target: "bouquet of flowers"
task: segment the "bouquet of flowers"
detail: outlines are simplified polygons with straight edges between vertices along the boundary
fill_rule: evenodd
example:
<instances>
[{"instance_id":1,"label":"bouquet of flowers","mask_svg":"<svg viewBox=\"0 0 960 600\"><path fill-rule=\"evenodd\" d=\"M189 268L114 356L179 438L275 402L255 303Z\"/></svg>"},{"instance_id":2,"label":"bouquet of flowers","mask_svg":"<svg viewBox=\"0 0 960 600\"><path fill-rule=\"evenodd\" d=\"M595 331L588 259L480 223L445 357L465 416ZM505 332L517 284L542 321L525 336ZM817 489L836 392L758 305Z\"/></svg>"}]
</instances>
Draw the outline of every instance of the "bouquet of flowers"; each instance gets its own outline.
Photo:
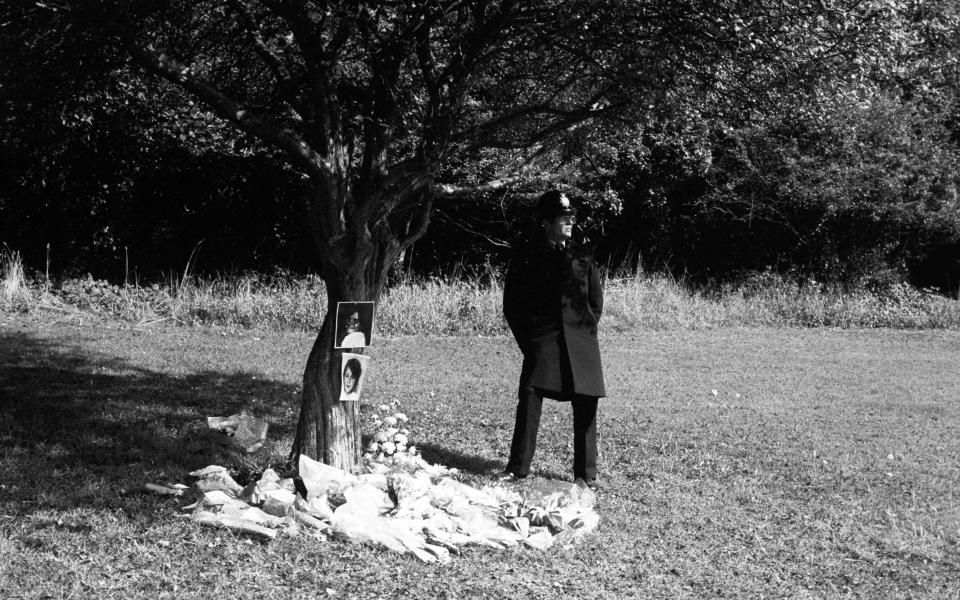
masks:
<instances>
[{"instance_id":1,"label":"bouquet of flowers","mask_svg":"<svg viewBox=\"0 0 960 600\"><path fill-rule=\"evenodd\" d=\"M398 401L394 400L388 404L379 404L377 413L372 416L373 425L376 429L365 450L364 458L379 462L395 462L402 457L414 457L418 455L417 447L410 443L410 432L406 425L409 420L406 415L398 410Z\"/></svg>"}]
</instances>

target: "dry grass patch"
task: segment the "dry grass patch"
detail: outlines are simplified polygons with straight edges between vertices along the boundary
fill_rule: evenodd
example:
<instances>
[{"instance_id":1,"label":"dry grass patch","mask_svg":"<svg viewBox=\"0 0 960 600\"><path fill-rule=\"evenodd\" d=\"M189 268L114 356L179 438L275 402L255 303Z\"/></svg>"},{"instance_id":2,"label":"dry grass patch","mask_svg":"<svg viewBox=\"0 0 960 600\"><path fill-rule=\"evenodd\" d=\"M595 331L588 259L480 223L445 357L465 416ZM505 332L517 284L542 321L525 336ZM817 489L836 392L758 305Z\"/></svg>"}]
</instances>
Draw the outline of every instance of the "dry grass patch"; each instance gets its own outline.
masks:
<instances>
[{"instance_id":1,"label":"dry grass patch","mask_svg":"<svg viewBox=\"0 0 960 600\"><path fill-rule=\"evenodd\" d=\"M917 329L960 329L960 301L902 284L847 290L810 281L798 282L765 272L738 284L703 288L662 275L641 273L623 277L609 277L605 287L605 327L616 330L691 330L731 326L866 327ZM0 296L0 309L67 315L75 318L116 319L139 325L167 322L185 325L212 325L250 329L317 330L326 314L327 303L325 286L318 277L276 273L271 275L252 273L210 278L185 275L147 286L114 284L89 277L59 281L53 286L47 281L25 280L19 258L12 254L2 260L6 276ZM508 333L502 314L501 275L491 268L486 274L457 278L405 278L388 288L377 303L377 335L499 335Z\"/></svg>"}]
</instances>

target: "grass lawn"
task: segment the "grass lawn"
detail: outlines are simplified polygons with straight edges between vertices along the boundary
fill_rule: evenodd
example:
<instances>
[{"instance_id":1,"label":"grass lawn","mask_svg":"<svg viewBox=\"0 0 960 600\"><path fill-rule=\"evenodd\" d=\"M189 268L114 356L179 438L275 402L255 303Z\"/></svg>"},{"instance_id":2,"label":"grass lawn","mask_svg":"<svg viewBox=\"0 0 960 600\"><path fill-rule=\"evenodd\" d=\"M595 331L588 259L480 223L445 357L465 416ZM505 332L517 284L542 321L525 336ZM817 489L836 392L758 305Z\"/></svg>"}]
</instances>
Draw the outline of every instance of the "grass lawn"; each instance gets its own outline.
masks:
<instances>
[{"instance_id":1,"label":"grass lawn","mask_svg":"<svg viewBox=\"0 0 960 600\"><path fill-rule=\"evenodd\" d=\"M0 314L0 598L495 598L620 597L960 598L960 331L732 329L609 333L602 339L609 396L601 403L601 526L572 551L470 549L447 565L426 565L394 554L301 536L264 543L194 524L176 515L182 501L141 493L144 482L186 482L188 471L228 459L204 428L203 417L248 410L271 421L276 455L286 454L297 414L299 381L312 336L294 333L158 326L141 328L109 321L80 324ZM412 437L428 460L460 468L468 478L484 483L506 461L520 357L508 337L400 337L377 340L365 393L370 404L397 398L411 419ZM569 406L546 402L534 478L569 479L572 456Z\"/></svg>"}]
</instances>

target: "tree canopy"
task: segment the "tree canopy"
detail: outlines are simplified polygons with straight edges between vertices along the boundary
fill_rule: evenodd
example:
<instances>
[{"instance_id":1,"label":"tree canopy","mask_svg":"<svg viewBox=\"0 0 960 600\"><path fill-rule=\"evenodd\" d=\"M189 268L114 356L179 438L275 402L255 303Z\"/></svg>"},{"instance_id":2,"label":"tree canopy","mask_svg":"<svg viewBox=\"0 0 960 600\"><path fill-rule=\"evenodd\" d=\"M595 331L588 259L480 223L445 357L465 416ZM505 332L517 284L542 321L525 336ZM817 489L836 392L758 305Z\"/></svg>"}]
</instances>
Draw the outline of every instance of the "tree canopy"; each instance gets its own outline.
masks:
<instances>
[{"instance_id":1,"label":"tree canopy","mask_svg":"<svg viewBox=\"0 0 960 600\"><path fill-rule=\"evenodd\" d=\"M708 1L602 0L430 0L399 2L292 0L62 0L5 7L0 47L10 59L0 65L0 99L8 116L1 147L11 183L0 205L24 237L34 223L47 236L52 220L65 240L78 232L114 249L172 201L203 216L170 218L171 229L206 220L225 222L229 204L217 205L217 197L261 198L256 236L293 237L283 229L302 226L312 243L311 256L328 287L328 302L378 298L399 255L424 235L437 205L446 222L471 233L465 240L504 239L534 192L549 184L576 192L586 208L584 228L611 258L645 253L646 260L714 274L782 266L841 277L922 258L931 244L957 248L960 103L957 55L960 8L949 0ZM356 412L330 401L340 378L329 319L322 328L306 369L304 403L295 450L347 465L357 455ZM203 188L201 209L180 197Z\"/></svg>"}]
</instances>

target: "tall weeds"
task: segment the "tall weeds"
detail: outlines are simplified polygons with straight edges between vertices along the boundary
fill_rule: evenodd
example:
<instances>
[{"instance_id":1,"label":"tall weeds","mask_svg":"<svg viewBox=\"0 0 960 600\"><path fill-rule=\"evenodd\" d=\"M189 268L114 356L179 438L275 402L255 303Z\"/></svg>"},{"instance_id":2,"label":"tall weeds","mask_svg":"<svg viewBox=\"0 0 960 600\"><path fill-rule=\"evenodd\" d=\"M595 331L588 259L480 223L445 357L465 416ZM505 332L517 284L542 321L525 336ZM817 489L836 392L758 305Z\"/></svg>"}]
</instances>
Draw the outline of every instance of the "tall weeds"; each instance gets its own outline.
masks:
<instances>
[{"instance_id":1,"label":"tall weeds","mask_svg":"<svg viewBox=\"0 0 960 600\"><path fill-rule=\"evenodd\" d=\"M960 329L960 301L899 284L879 290L844 290L810 281L798 282L770 274L736 285L704 290L664 275L640 273L608 278L605 283L605 308L601 328L611 331L693 329L733 326L864 327ZM25 282L19 255L8 251L3 254L3 309L41 310L52 302L134 323L174 322L185 325L205 324L236 327L310 331L318 330L327 309L324 283L316 276L295 276L285 273L269 275L252 273L206 278L187 275L147 287L111 284L90 278L65 280L43 294L43 284ZM375 335L494 335L508 332L501 313L502 278L492 270L484 273L453 278L405 278L385 292L378 305Z\"/></svg>"},{"instance_id":2,"label":"tall weeds","mask_svg":"<svg viewBox=\"0 0 960 600\"><path fill-rule=\"evenodd\" d=\"M0 303L5 310L17 310L28 309L33 303L33 296L26 282L22 261L19 253L4 246L0 252L0 270L2 270L2 288L0 288Z\"/></svg>"}]
</instances>

